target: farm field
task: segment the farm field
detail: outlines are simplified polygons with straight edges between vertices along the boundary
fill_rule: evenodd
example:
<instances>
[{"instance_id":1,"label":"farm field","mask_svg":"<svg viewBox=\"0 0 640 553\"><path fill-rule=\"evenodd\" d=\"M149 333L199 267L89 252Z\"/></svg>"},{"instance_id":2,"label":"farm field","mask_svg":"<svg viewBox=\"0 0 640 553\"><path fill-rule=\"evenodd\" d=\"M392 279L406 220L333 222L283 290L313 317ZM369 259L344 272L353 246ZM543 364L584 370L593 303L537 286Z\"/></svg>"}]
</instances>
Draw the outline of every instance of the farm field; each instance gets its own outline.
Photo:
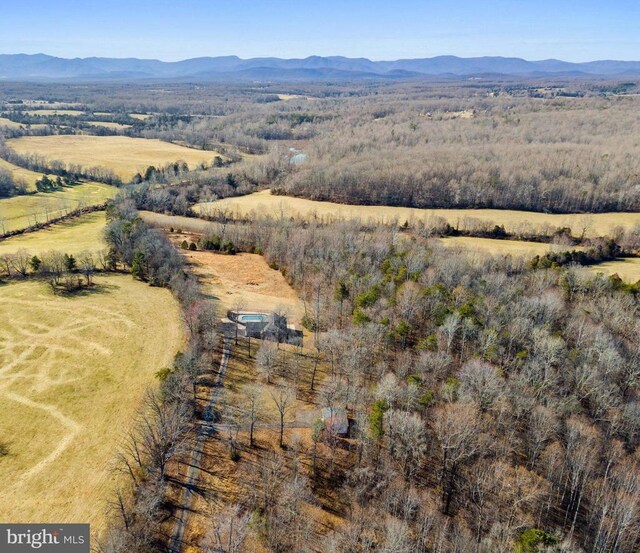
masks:
<instances>
[{"instance_id":1,"label":"farm field","mask_svg":"<svg viewBox=\"0 0 640 553\"><path fill-rule=\"evenodd\" d=\"M205 220L192 217L187 217L175 215L167 215L149 211L140 211L139 213L142 219L148 223L166 229L173 227L175 230L180 229L188 233L203 233L212 224Z\"/></svg>"},{"instance_id":2,"label":"farm field","mask_svg":"<svg viewBox=\"0 0 640 553\"><path fill-rule=\"evenodd\" d=\"M79 110L67 109L35 109L31 110L25 110L24 113L29 115L44 116L69 115L67 116L79 116L84 114L84 112Z\"/></svg>"},{"instance_id":3,"label":"farm field","mask_svg":"<svg viewBox=\"0 0 640 553\"><path fill-rule=\"evenodd\" d=\"M112 471L114 454L140 404L145 389L155 382L154 373L169 364L184 340L179 307L168 290L150 287L124 275L96 276L94 288L85 293L67 297L53 296L45 282L34 281L13 283L0 288L0 317L12 324L5 324L0 333L0 438L9 451L0 464L0 518L7 522L34 520L45 522L91 522L94 535L103 528L105 506L115 488L116 480Z\"/></svg>"},{"instance_id":4,"label":"farm field","mask_svg":"<svg viewBox=\"0 0 640 553\"><path fill-rule=\"evenodd\" d=\"M131 127L131 125L122 124L114 122L89 121L87 122L90 126L101 127L118 130L123 130Z\"/></svg>"},{"instance_id":5,"label":"farm field","mask_svg":"<svg viewBox=\"0 0 640 553\"><path fill-rule=\"evenodd\" d=\"M135 119L141 120L143 121L152 117L152 115L150 114L142 114L133 113L129 114L129 116Z\"/></svg>"},{"instance_id":6,"label":"farm field","mask_svg":"<svg viewBox=\"0 0 640 553\"><path fill-rule=\"evenodd\" d=\"M465 228L477 226L477 222L504 225L506 230L511 232L568 226L572 228L574 234L579 234L586 227L585 236L600 236L608 234L618 225L628 229L640 223L640 213L625 213L577 214L550 214L534 212L488 209L424 209L386 206L369 206L323 202L285 196L271 195L269 190L264 190L249 195L196 204L194 210L204 215L223 209L232 216L245 217L253 213L269 213L273 216L300 217L308 218L314 216L324 220L341 219L359 219L364 222L369 221L383 222L428 221L436 217L444 218L450 225Z\"/></svg>"},{"instance_id":7,"label":"farm field","mask_svg":"<svg viewBox=\"0 0 640 553\"><path fill-rule=\"evenodd\" d=\"M84 206L88 206L100 204L116 195L117 191L115 187L99 183L90 182L53 192L39 193L13 197L0 200L0 232L8 232L25 228L36 223L41 223L55 217L63 215L71 210Z\"/></svg>"},{"instance_id":8,"label":"farm field","mask_svg":"<svg viewBox=\"0 0 640 553\"><path fill-rule=\"evenodd\" d=\"M76 254L85 251L97 251L106 247L103 237L103 231L106 225L105 212L98 211L65 221L37 231L11 237L0 241L0 256L13 253L20 249L25 249L33 255L39 254L51 250L57 250L65 253Z\"/></svg>"},{"instance_id":9,"label":"farm field","mask_svg":"<svg viewBox=\"0 0 640 553\"><path fill-rule=\"evenodd\" d=\"M0 127L17 128L19 128L23 126L22 124L18 123L6 118L2 117L0 117Z\"/></svg>"},{"instance_id":10,"label":"farm field","mask_svg":"<svg viewBox=\"0 0 640 553\"><path fill-rule=\"evenodd\" d=\"M640 258L623 258L603 263L589 267L589 270L595 273L601 273L607 276L617 274L624 282L635 283L640 281Z\"/></svg>"},{"instance_id":11,"label":"farm field","mask_svg":"<svg viewBox=\"0 0 640 553\"><path fill-rule=\"evenodd\" d=\"M13 176L15 180L23 180L28 185L31 190L35 190L35 182L43 176L42 174L20 167L0 158L0 168L10 172Z\"/></svg>"},{"instance_id":12,"label":"farm field","mask_svg":"<svg viewBox=\"0 0 640 553\"><path fill-rule=\"evenodd\" d=\"M492 239L471 237L448 237L439 239L440 243L446 247L463 249L472 252L481 254L504 255L510 255L516 257L524 257L531 258L537 255L541 255L553 251L563 251L567 250L580 249L574 246L562 246L553 244L524 241Z\"/></svg>"},{"instance_id":13,"label":"farm field","mask_svg":"<svg viewBox=\"0 0 640 553\"><path fill-rule=\"evenodd\" d=\"M0 127L5 127L17 129L20 128L26 128L26 125L12 121L12 120L2 117L0 117ZM48 125L42 124L32 124L29 128L34 129L43 128Z\"/></svg>"},{"instance_id":14,"label":"farm field","mask_svg":"<svg viewBox=\"0 0 640 553\"><path fill-rule=\"evenodd\" d=\"M51 136L32 136L9 140L7 144L22 154L37 153L51 160L58 160L68 163L74 163L87 167L100 166L110 168L123 180L128 181L138 172L143 172L150 165L162 166L168 163L183 160L192 168L202 162L210 163L218 153L214 151L205 151L188 148L155 139L134 138L123 136L53 135Z\"/></svg>"}]
</instances>

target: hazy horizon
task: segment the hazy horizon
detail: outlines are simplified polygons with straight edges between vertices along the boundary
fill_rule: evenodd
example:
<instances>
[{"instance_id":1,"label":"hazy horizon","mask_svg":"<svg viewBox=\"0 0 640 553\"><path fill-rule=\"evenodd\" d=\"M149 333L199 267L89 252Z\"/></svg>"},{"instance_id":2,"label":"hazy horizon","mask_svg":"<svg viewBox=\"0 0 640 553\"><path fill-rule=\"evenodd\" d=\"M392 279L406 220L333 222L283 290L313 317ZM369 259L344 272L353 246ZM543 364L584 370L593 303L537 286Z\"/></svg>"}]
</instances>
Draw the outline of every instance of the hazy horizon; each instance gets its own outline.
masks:
<instances>
[{"instance_id":1,"label":"hazy horizon","mask_svg":"<svg viewBox=\"0 0 640 553\"><path fill-rule=\"evenodd\" d=\"M5 8L0 23L0 53L41 53L66 58L104 57L156 59L170 61L200 57L236 55L242 58L264 57L303 58L313 55L326 56L365 57L374 61L454 55L461 57L501 56L522 58L533 61L553 58L573 62L613 59L618 60L636 60L640 58L640 41L636 29L640 14L640 5L626 0L607 5L591 0L580 2L571 0L560 5L550 0L516 3L505 0L489 0L480 7L469 0L454 0L445 6L413 0L392 4L375 0L367 2L356 0L347 4L329 0L321 4L302 4L286 0L259 2L238 1L232 4L194 0L178 3L148 0L100 2L89 0L80 7L70 0L45 1L35 0Z\"/></svg>"}]
</instances>

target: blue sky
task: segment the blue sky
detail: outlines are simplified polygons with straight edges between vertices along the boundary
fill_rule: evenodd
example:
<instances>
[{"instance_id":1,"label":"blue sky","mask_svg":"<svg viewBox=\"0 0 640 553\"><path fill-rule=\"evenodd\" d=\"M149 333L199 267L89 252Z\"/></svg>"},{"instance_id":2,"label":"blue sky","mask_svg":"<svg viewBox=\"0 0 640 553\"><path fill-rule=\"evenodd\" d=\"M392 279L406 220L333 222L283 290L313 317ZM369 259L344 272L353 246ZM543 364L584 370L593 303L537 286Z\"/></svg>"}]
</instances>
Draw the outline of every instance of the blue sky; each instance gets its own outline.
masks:
<instances>
[{"instance_id":1,"label":"blue sky","mask_svg":"<svg viewBox=\"0 0 640 553\"><path fill-rule=\"evenodd\" d=\"M620 0L451 0L447 1L409 0L327 0L314 2L282 0L247 1L243 0L100 0L5 0L0 7L0 53L44 53L66 57L106 56L111 57L142 57L169 60L218 55L303 57L314 54L391 59L449 54L462 56L499 55L539 59L554 57L570 61L601 59L640 59L640 1Z\"/></svg>"}]
</instances>

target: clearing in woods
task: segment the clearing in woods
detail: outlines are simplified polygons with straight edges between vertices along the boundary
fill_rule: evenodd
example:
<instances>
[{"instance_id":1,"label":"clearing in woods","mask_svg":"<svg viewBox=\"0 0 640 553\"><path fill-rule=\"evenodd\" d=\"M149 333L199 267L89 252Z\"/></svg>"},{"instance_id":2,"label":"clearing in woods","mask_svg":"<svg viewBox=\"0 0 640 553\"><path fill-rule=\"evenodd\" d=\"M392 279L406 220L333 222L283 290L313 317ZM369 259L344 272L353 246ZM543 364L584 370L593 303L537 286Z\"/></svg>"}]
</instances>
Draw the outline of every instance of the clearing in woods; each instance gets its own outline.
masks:
<instances>
[{"instance_id":1,"label":"clearing in woods","mask_svg":"<svg viewBox=\"0 0 640 553\"><path fill-rule=\"evenodd\" d=\"M284 312L291 323L295 324L297 328L302 329L301 322L305 310L301 300L279 271L270 268L264 258L257 254L241 253L234 255L226 255L205 251L187 251L183 252L190 266L190 270L199 280L205 293L219 300L222 314L241 305L243 310L258 311L273 311ZM168 237L178 246L184 240L195 241L197 236L185 234L172 234Z\"/></svg>"},{"instance_id":2,"label":"clearing in woods","mask_svg":"<svg viewBox=\"0 0 640 553\"><path fill-rule=\"evenodd\" d=\"M53 295L46 283L39 281L16 282L0 288L0 318L9 322L0 328L0 440L9 450L0 462L0 519L6 522L90 522L95 536L103 529L106 502L110 499L116 483L113 471L114 455L140 405L144 390L155 383L154 373L169 364L184 341L180 309L168 290L150 287L123 275L97 276L94 288L80 294L68 296Z\"/></svg>"},{"instance_id":3,"label":"clearing in woods","mask_svg":"<svg viewBox=\"0 0 640 553\"><path fill-rule=\"evenodd\" d=\"M635 225L640 225L640 213L635 213L563 214L554 214L509 210L485 209L426 209L386 206L369 206L316 201L286 196L272 195L268 189L248 195L228 198L217 201L200 203L194 206L195 211L204 215L213 214L219 210L225 211L229 216L246 217L253 213L267 213L275 217L301 217L306 219L316 217L322 220L343 219L358 219L362 221L391 222L396 221L400 224L405 222L420 221L427 223L440 217L453 226L463 229L476 227L480 224L493 225L504 225L508 232L519 232L525 230L554 229L569 226L575 235L580 235L585 228L585 236L601 236L610 234L615 227L631 228Z\"/></svg>"},{"instance_id":4,"label":"clearing in woods","mask_svg":"<svg viewBox=\"0 0 640 553\"><path fill-rule=\"evenodd\" d=\"M60 135L31 136L8 140L7 144L20 154L36 153L50 160L58 160L68 164L78 164L86 168L93 167L104 167L112 169L123 181L130 181L137 172L144 172L148 166L152 165L160 167L179 160L184 161L193 169L202 162L210 164L218 152L193 149L155 139L134 138L123 136Z\"/></svg>"},{"instance_id":5,"label":"clearing in woods","mask_svg":"<svg viewBox=\"0 0 640 553\"><path fill-rule=\"evenodd\" d=\"M54 250L75 255L84 251L95 252L107 248L103 236L103 232L106 225L105 211L98 211L67 220L37 231L14 236L0 241L0 256L14 253L23 248L33 255L39 255L50 250Z\"/></svg>"}]
</instances>

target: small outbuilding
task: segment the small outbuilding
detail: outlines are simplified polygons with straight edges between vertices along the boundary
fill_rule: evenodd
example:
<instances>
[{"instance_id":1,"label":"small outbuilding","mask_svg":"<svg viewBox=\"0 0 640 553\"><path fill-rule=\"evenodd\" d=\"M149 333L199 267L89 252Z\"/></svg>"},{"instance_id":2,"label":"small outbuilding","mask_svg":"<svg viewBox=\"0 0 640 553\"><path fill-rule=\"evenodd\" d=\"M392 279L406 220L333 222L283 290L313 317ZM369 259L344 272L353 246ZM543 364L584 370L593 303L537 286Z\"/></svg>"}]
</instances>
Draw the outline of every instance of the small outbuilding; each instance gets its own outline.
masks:
<instances>
[{"instance_id":1,"label":"small outbuilding","mask_svg":"<svg viewBox=\"0 0 640 553\"><path fill-rule=\"evenodd\" d=\"M327 431L335 435L343 437L348 435L349 429L349 422L346 409L342 408L334 408L327 407L322 409L322 414L321 419L324 424Z\"/></svg>"}]
</instances>

